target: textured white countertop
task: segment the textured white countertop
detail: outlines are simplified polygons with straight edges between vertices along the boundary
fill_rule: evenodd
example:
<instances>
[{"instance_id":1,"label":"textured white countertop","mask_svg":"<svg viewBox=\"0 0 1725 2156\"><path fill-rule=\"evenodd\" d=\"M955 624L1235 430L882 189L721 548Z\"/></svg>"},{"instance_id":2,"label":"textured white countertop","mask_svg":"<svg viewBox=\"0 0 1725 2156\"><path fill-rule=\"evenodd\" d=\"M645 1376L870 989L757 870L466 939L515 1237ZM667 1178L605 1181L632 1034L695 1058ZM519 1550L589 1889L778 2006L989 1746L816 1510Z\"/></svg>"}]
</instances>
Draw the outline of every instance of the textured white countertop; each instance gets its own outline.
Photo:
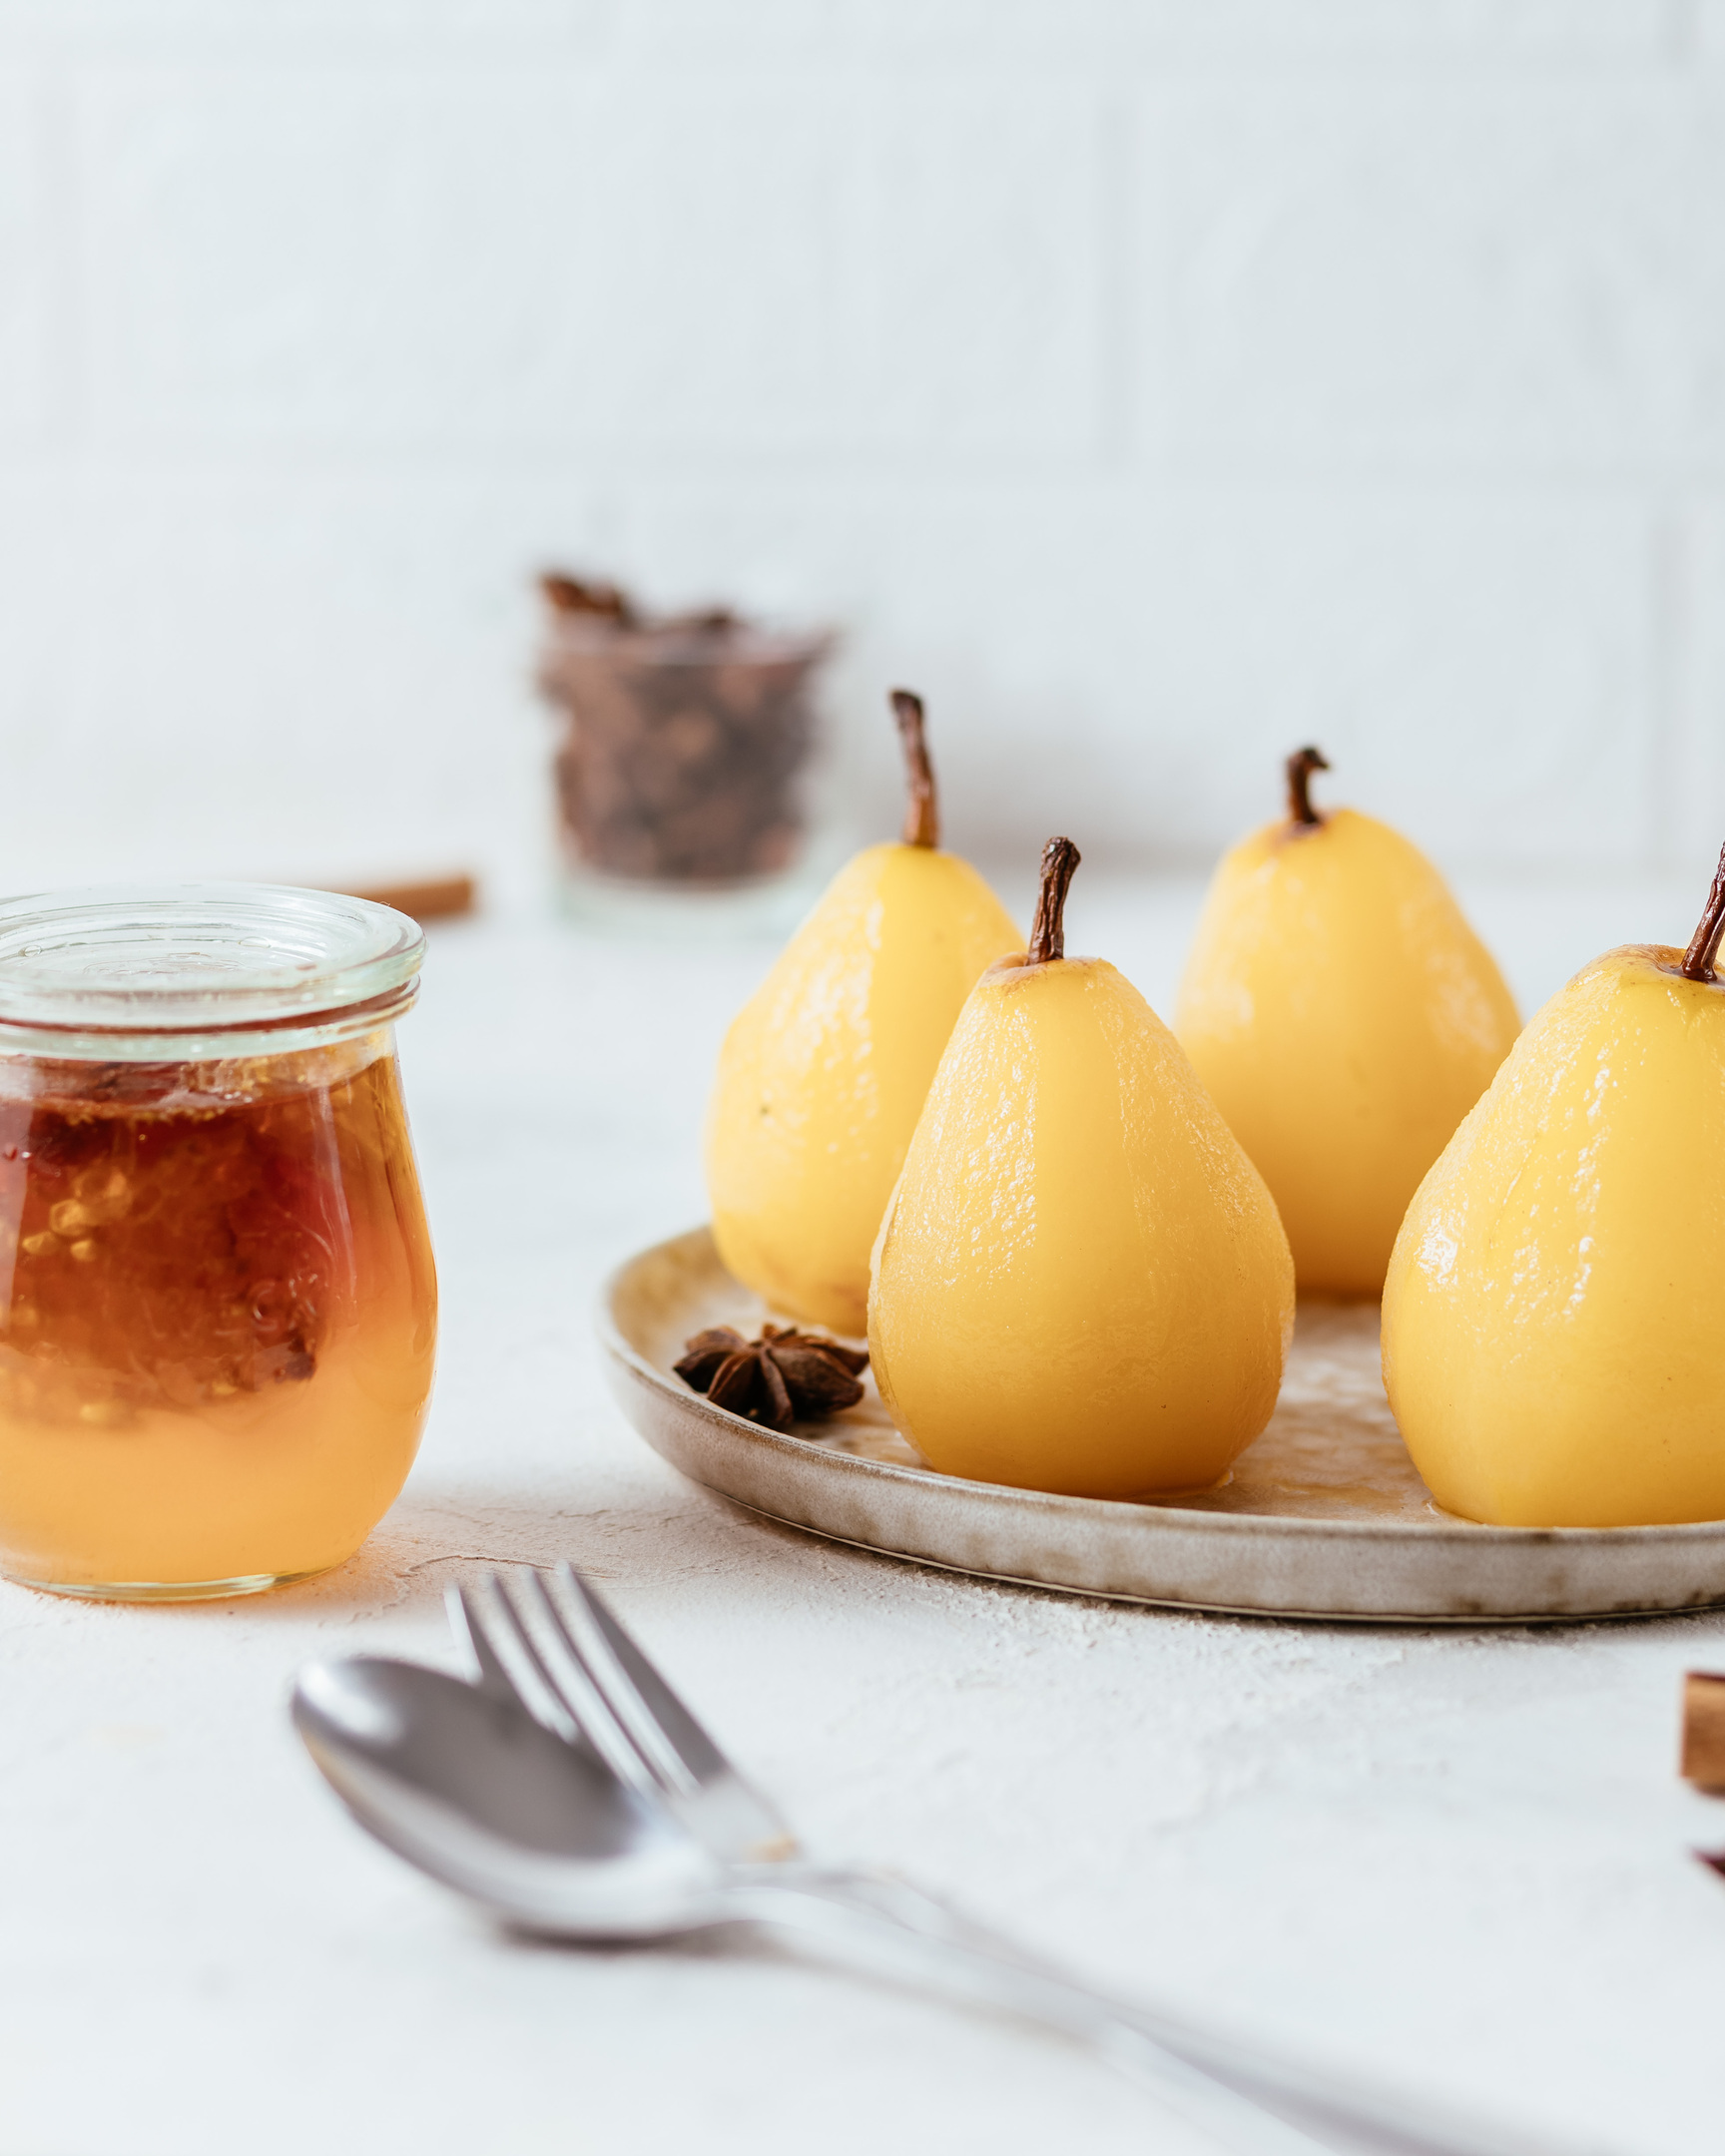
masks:
<instances>
[{"instance_id":1,"label":"textured white countertop","mask_svg":"<svg viewBox=\"0 0 1725 2156\"><path fill-rule=\"evenodd\" d=\"M1193 2151L1207 2144L1062 2043L771 1952L576 1952L515 1943L490 1929L351 1828L298 1749L283 1710L292 1670L309 1655L370 1651L443 1659L442 1588L492 1563L572 1557L590 1570L751 1773L782 1798L817 1851L896 1865L1115 1986L1596 2147L1681 2156L1720 2145L1725 1885L1687 1852L1725 1845L1725 1813L1674 1779L1679 1673L1725 1660L1725 1617L1486 1633L1374 1629L1184 1617L964 1582L766 1527L684 1483L629 1432L604 1390L588 1327L596 1284L614 1259L702 1217L696 1138L708 1067L724 1023L771 954L608 942L567 927L479 923L438 931L402 1052L440 1259L445 1329L433 1420L408 1490L357 1560L327 1580L247 1603L154 1609L87 1606L0 1586L0 2156L295 2156L306 2147L451 2155L608 2151ZM1605 942L1686 937L1700 893L1542 886L1467 893L1528 1004ZM1196 900L1192 887L1096 883L1073 896L1073 943L1115 957L1164 1010Z\"/></svg>"}]
</instances>

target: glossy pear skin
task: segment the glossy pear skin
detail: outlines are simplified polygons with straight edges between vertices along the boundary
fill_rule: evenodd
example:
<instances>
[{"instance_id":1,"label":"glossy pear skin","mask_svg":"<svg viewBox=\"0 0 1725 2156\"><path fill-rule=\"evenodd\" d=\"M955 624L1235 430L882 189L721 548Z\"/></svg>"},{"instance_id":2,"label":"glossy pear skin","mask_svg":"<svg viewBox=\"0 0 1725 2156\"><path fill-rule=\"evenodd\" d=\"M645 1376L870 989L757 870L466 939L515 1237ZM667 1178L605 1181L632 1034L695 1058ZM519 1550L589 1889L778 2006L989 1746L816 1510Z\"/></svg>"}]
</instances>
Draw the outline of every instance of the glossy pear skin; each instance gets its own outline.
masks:
<instances>
[{"instance_id":1,"label":"glossy pear skin","mask_svg":"<svg viewBox=\"0 0 1725 2156\"><path fill-rule=\"evenodd\" d=\"M1376 819L1344 808L1312 827L1285 821L1260 829L1225 855L1212 882L1179 995L1174 1029L1215 1102L1269 1185L1287 1229L1301 1292L1346 1299L1378 1296L1402 1217L1421 1180L1507 1054L1520 1023L1510 992L1435 867L1409 840Z\"/></svg>"},{"instance_id":2,"label":"glossy pear skin","mask_svg":"<svg viewBox=\"0 0 1725 2156\"><path fill-rule=\"evenodd\" d=\"M1414 1461L1440 1505L1465 1517L1500 1525L1607 1526L1725 1518L1725 1357L1720 1353L1718 1308L1725 1256L1725 986L1682 978L1680 951L1631 945L1594 960L1534 1017L1491 1086L1422 1185L1398 1239L1383 1300L1384 1371L1391 1402Z\"/></svg>"},{"instance_id":3,"label":"glossy pear skin","mask_svg":"<svg viewBox=\"0 0 1725 2156\"><path fill-rule=\"evenodd\" d=\"M1177 1041L1112 964L1083 958L1032 965L1019 955L989 968L966 1003L932 1084L874 1255L868 1343L879 1391L895 1421L937 1470L974 1479L1100 1498L1188 1491L1214 1484L1273 1413L1294 1318L1293 1263L1269 1192L1200 1085Z\"/></svg>"},{"instance_id":4,"label":"glossy pear skin","mask_svg":"<svg viewBox=\"0 0 1725 2156\"><path fill-rule=\"evenodd\" d=\"M727 1268L781 1313L853 1337L865 1328L870 1251L936 1065L967 994L984 967L1023 939L983 878L963 858L931 848L887 842L863 850L840 872L731 1028L722 1050L707 1123L706 1161L716 1243Z\"/></svg>"}]
</instances>

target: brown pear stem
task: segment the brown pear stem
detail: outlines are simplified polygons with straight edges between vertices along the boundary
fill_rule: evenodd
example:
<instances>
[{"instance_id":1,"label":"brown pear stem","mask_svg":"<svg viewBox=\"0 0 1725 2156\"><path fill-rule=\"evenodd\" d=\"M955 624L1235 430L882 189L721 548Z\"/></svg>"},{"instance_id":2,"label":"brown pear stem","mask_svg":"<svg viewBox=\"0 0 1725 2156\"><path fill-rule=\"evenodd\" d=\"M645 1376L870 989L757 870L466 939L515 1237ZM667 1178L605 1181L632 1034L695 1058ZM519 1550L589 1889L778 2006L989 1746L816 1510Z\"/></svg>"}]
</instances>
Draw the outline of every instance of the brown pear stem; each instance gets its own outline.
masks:
<instances>
[{"instance_id":1,"label":"brown pear stem","mask_svg":"<svg viewBox=\"0 0 1725 2156\"><path fill-rule=\"evenodd\" d=\"M1040 964L1064 958L1063 909L1073 874L1081 859L1080 851L1069 837L1059 836L1049 838L1042 852L1039 891L1027 954L1027 963Z\"/></svg>"},{"instance_id":2,"label":"brown pear stem","mask_svg":"<svg viewBox=\"0 0 1725 2156\"><path fill-rule=\"evenodd\" d=\"M1310 797L1310 781L1314 772L1331 770L1330 765L1320 750L1313 745L1299 750L1287 759L1285 767L1287 781L1290 821L1298 825L1310 827L1320 824L1323 818L1313 806Z\"/></svg>"},{"instance_id":3,"label":"brown pear stem","mask_svg":"<svg viewBox=\"0 0 1725 2156\"><path fill-rule=\"evenodd\" d=\"M620 629L638 626L639 617L632 601L619 587L596 581L579 579L553 569L542 574L540 580L541 591L554 612L560 616L584 616L610 621Z\"/></svg>"},{"instance_id":4,"label":"brown pear stem","mask_svg":"<svg viewBox=\"0 0 1725 2156\"><path fill-rule=\"evenodd\" d=\"M939 820L935 782L924 734L924 710L921 698L908 690L896 689L890 693L890 702L899 730L904 756L908 799L901 836L904 844L926 848L939 847Z\"/></svg>"},{"instance_id":5,"label":"brown pear stem","mask_svg":"<svg viewBox=\"0 0 1725 2156\"><path fill-rule=\"evenodd\" d=\"M1725 848L1718 862L1706 907L1684 955L1680 970L1685 977L1698 982L1710 982L1715 978L1714 962L1725 927Z\"/></svg>"}]
</instances>

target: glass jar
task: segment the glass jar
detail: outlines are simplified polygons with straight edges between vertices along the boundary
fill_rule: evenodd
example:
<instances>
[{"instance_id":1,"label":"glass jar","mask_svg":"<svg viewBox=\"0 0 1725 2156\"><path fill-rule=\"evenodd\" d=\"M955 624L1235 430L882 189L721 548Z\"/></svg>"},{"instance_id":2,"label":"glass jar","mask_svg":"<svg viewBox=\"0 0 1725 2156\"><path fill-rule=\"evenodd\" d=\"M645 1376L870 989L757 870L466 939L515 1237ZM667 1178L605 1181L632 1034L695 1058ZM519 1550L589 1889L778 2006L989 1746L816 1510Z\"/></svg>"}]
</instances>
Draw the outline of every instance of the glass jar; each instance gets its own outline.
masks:
<instances>
[{"instance_id":1,"label":"glass jar","mask_svg":"<svg viewBox=\"0 0 1725 2156\"><path fill-rule=\"evenodd\" d=\"M819 737L816 680L835 643L830 633L792 634L751 625L725 611L663 619L643 617L618 593L555 575L543 579L549 615L539 670L540 688L566 721L554 769L568 901L577 912L647 925L663 911L680 924L693 906L747 918L776 915L775 895L795 878L809 835L811 774Z\"/></svg>"},{"instance_id":2,"label":"glass jar","mask_svg":"<svg viewBox=\"0 0 1725 2156\"><path fill-rule=\"evenodd\" d=\"M249 884L96 888L0 902L0 1573L41 1589L112 1599L184 1599L243 1594L322 1572L350 1556L395 1497L414 1457L431 1390L436 1315L435 1274L393 1049L392 1024L414 1002L424 942L416 923L384 906L320 892Z\"/></svg>"}]
</instances>

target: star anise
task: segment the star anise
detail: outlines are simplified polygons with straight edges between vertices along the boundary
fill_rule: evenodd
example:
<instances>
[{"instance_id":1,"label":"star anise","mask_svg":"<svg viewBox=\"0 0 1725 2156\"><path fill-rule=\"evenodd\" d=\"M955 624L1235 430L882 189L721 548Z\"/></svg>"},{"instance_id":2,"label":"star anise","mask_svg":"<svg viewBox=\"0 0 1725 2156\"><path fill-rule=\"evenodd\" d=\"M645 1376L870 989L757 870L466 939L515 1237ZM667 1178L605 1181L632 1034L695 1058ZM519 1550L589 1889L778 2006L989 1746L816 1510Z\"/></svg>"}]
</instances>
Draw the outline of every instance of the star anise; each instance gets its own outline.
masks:
<instances>
[{"instance_id":1,"label":"star anise","mask_svg":"<svg viewBox=\"0 0 1725 2156\"><path fill-rule=\"evenodd\" d=\"M731 1327L709 1328L690 1339L674 1369L695 1389L706 1393L715 1404L769 1427L788 1431L797 1419L819 1420L862 1399L863 1390L857 1374L867 1366L868 1354L823 1337L768 1324L753 1343Z\"/></svg>"}]
</instances>

